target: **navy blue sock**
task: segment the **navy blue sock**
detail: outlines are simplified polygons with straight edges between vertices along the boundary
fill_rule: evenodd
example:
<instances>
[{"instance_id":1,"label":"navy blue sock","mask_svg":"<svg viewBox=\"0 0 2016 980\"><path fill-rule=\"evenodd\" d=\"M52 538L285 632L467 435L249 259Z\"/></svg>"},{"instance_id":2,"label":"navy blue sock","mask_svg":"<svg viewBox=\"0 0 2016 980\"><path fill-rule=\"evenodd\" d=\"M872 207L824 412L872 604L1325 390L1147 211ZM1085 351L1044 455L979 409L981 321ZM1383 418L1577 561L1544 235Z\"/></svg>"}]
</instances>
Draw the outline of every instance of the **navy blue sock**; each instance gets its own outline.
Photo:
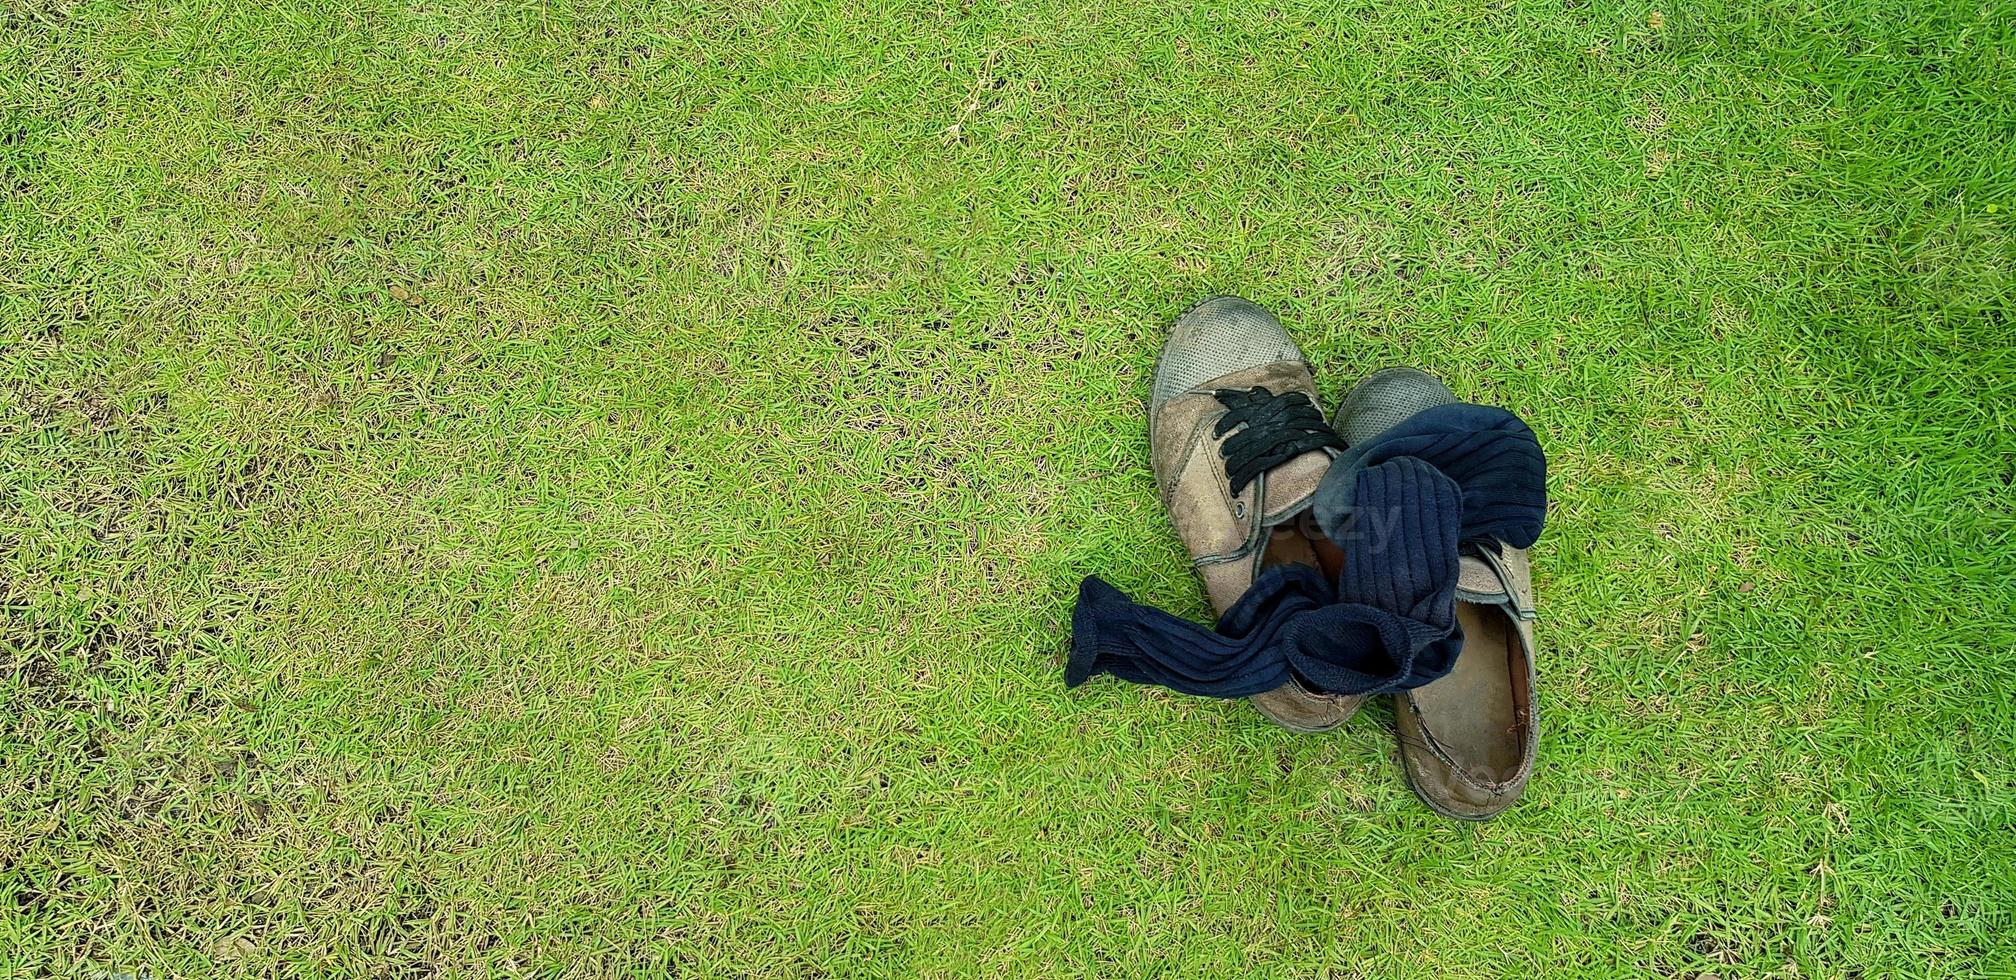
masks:
<instances>
[{"instance_id":1,"label":"navy blue sock","mask_svg":"<svg viewBox=\"0 0 2016 980\"><path fill-rule=\"evenodd\" d=\"M1267 569L1212 629L1140 604L1094 576L1082 582L1065 682L1074 687L1101 673L1201 696L1233 698L1262 693L1297 678L1316 690L1339 694L1387 693L1419 687L1450 671L1463 643L1453 612L1461 546L1498 539L1516 548L1531 546L1544 526L1545 458L1530 428L1503 409L1455 403L1426 410L1339 456L1311 501L1320 525L1345 558L1335 583L1306 565Z\"/></svg>"},{"instance_id":2,"label":"navy blue sock","mask_svg":"<svg viewBox=\"0 0 2016 980\"><path fill-rule=\"evenodd\" d=\"M1267 569L1212 630L1132 600L1095 576L1082 582L1065 682L1073 687L1100 673L1197 695L1226 698L1244 697L1277 688L1296 674L1321 691L1363 693L1415 686L1420 668L1447 672L1447 652L1435 646L1452 633L1457 538L1462 510L1457 484L1420 460L1402 457L1359 471L1355 496L1364 538L1349 541L1338 586L1332 587L1316 569L1302 564Z\"/></svg>"}]
</instances>

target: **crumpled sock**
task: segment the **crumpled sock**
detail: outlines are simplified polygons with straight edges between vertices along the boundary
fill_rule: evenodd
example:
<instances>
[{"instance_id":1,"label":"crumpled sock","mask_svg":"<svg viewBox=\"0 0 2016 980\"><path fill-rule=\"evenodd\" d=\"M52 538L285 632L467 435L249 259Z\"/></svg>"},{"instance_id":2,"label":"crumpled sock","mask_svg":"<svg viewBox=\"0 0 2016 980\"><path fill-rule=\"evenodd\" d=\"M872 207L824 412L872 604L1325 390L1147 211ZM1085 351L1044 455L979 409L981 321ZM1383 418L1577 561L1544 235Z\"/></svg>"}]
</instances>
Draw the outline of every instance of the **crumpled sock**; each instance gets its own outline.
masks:
<instances>
[{"instance_id":1,"label":"crumpled sock","mask_svg":"<svg viewBox=\"0 0 2016 980\"><path fill-rule=\"evenodd\" d=\"M1345 695L1388 693L1419 686L1447 674L1462 645L1454 614L1455 589L1460 576L1459 539L1465 504L1458 483L1420 458L1400 456L1358 471L1353 482L1357 518L1362 524L1361 539L1339 547L1344 558L1336 589L1338 603L1375 609L1392 617L1404 631L1404 638L1383 640L1375 645L1346 635L1320 648L1320 656L1291 651L1289 664L1318 690Z\"/></svg>"},{"instance_id":2,"label":"crumpled sock","mask_svg":"<svg viewBox=\"0 0 2016 980\"><path fill-rule=\"evenodd\" d=\"M1341 547L1368 528L1353 525L1358 472L1393 459L1410 456L1427 463L1457 483L1462 493L1461 541L1476 542L1496 538L1515 548L1530 548L1544 528L1546 497L1546 464L1544 452L1531 428L1505 408L1453 402L1427 409L1338 455L1312 499L1312 508L1322 531Z\"/></svg>"},{"instance_id":3,"label":"crumpled sock","mask_svg":"<svg viewBox=\"0 0 2016 980\"><path fill-rule=\"evenodd\" d=\"M1265 570L1213 630L1134 601L1102 580L1089 576L1081 585L1065 682L1072 688L1101 673L1201 696L1237 699L1275 689L1297 675L1320 690L1341 694L1377 693L1414 687L1447 673L1460 646L1453 609L1463 499L1455 481L1419 459L1399 457L1360 470L1353 482L1353 501L1359 515L1378 532L1345 548L1345 565L1334 588L1314 567L1290 564Z\"/></svg>"},{"instance_id":4,"label":"crumpled sock","mask_svg":"<svg viewBox=\"0 0 2016 980\"><path fill-rule=\"evenodd\" d=\"M1287 681L1287 665L1276 649L1282 631L1298 615L1312 612L1332 602L1332 590L1319 571L1302 564L1269 568L1241 600L1230 608L1214 631L1156 608L1135 603L1119 590L1095 576L1084 579L1073 618L1072 648L1066 671L1066 685L1072 688L1103 672L1132 682L1154 684L1195 695L1234 698L1271 690Z\"/></svg>"}]
</instances>

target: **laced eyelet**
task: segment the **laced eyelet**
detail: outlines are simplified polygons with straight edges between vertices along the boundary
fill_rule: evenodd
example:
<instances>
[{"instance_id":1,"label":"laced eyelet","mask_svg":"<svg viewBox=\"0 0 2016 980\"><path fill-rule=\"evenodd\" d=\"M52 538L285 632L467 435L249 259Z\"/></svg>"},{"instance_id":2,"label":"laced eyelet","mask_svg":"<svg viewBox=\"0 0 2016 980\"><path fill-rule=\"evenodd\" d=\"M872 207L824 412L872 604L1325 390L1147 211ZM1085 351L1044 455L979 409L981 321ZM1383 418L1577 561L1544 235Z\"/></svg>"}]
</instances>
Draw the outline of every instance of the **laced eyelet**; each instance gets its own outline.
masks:
<instances>
[{"instance_id":1,"label":"laced eyelet","mask_svg":"<svg viewBox=\"0 0 2016 980\"><path fill-rule=\"evenodd\" d=\"M1277 395L1264 386L1244 390L1228 389L1213 391L1214 398L1227 408L1213 427L1213 437L1225 439L1218 451L1223 459L1231 493L1236 496L1262 474L1301 455L1321 450L1340 451L1346 447L1342 439L1332 430L1305 391L1291 390Z\"/></svg>"}]
</instances>

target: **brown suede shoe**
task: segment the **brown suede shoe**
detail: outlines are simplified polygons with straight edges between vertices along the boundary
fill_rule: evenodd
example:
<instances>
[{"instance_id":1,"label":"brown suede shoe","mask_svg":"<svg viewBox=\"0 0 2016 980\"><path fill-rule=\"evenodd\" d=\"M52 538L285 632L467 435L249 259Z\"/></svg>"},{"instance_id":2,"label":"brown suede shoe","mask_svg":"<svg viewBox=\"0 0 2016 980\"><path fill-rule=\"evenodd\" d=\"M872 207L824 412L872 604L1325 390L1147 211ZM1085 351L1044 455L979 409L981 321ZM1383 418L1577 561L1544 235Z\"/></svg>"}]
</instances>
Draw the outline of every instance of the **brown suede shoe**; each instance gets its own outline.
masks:
<instances>
[{"instance_id":1,"label":"brown suede shoe","mask_svg":"<svg viewBox=\"0 0 2016 980\"><path fill-rule=\"evenodd\" d=\"M1335 570L1335 559L1326 562L1321 551L1332 547L1307 516L1310 499L1333 458L1326 450L1304 452L1262 471L1235 493L1220 447L1239 430L1215 431L1228 409L1214 393L1261 389L1274 398L1298 393L1316 406L1316 390L1309 367L1274 315L1236 296L1204 300L1177 319L1158 362L1149 406L1151 459L1162 499L1216 610L1221 615L1247 591L1262 567L1298 562ZM1249 699L1265 716L1296 732L1323 732L1343 724L1365 699L1316 693L1294 682Z\"/></svg>"},{"instance_id":2,"label":"brown suede shoe","mask_svg":"<svg viewBox=\"0 0 2016 980\"><path fill-rule=\"evenodd\" d=\"M1494 542L1498 546L1462 556L1455 614L1464 636L1464 646L1451 673L1422 687L1394 696L1395 727L1406 778L1417 796L1436 813L1459 820L1487 820L1516 803L1530 778L1537 746L1533 622L1535 617L1527 552ZM1417 370L1396 367L1375 373L1347 394L1335 427L1348 443L1359 444L1426 408L1457 401L1441 382Z\"/></svg>"}]
</instances>

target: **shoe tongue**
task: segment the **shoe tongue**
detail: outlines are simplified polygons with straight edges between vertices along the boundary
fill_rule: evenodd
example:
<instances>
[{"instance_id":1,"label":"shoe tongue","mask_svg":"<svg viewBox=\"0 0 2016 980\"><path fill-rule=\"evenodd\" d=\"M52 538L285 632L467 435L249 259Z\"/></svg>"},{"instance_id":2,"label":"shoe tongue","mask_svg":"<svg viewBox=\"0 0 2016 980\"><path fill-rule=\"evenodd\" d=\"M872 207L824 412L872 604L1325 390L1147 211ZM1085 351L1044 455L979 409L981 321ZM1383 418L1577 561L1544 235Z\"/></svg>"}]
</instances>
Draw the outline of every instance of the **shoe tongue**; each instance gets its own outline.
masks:
<instances>
[{"instance_id":1,"label":"shoe tongue","mask_svg":"<svg viewBox=\"0 0 2016 980\"><path fill-rule=\"evenodd\" d=\"M1509 595L1506 587L1492 567L1481 558L1466 554L1460 558L1458 586L1459 596L1467 601L1501 601Z\"/></svg>"},{"instance_id":2,"label":"shoe tongue","mask_svg":"<svg viewBox=\"0 0 2016 980\"><path fill-rule=\"evenodd\" d=\"M1259 511L1270 518L1291 513L1304 507L1330 467L1331 457L1326 452L1317 451L1303 454L1266 472L1265 499L1258 502Z\"/></svg>"}]
</instances>

